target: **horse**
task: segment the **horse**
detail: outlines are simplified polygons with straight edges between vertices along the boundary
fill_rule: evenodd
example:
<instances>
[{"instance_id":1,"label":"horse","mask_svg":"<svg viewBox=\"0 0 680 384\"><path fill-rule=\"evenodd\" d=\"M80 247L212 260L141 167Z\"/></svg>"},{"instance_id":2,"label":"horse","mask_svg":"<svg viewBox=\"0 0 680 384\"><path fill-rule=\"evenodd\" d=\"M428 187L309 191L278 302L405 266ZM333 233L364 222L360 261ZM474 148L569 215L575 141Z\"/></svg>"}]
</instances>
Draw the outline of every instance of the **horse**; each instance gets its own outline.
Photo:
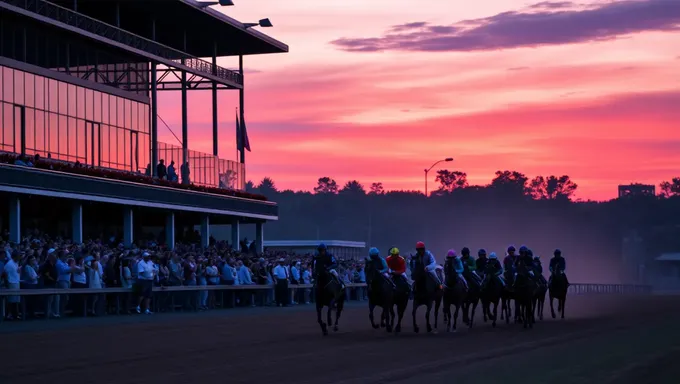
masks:
<instances>
[{"instance_id":1,"label":"horse","mask_svg":"<svg viewBox=\"0 0 680 384\"><path fill-rule=\"evenodd\" d=\"M420 329L417 324L416 317L418 307L425 305L426 309L425 319L426 319L427 332L432 332L433 330L430 321L430 315L433 307L436 301L435 314L435 327L437 324L438 310L442 299L441 290L435 278L429 273L423 271L422 274L415 279L414 287L413 304L412 315L414 332L419 333Z\"/></svg>"},{"instance_id":2,"label":"horse","mask_svg":"<svg viewBox=\"0 0 680 384\"><path fill-rule=\"evenodd\" d=\"M386 328L387 332L392 332L392 326L389 312L392 307L394 300L395 288L392 282L381 274L377 273L374 268L370 267L367 261L366 271L367 281L367 285L369 289L368 299L369 307L369 318L372 326L375 330L381 327ZM376 324L374 320L374 310L376 306L382 307L380 323Z\"/></svg>"},{"instance_id":3,"label":"horse","mask_svg":"<svg viewBox=\"0 0 680 384\"><path fill-rule=\"evenodd\" d=\"M472 281L477 277L470 272L470 279L467 279L469 288L467 293L466 298L463 304L463 321L467 326L472 329L477 306L479 304L481 292L480 291L481 287L478 281Z\"/></svg>"},{"instance_id":4,"label":"horse","mask_svg":"<svg viewBox=\"0 0 680 384\"><path fill-rule=\"evenodd\" d=\"M492 322L492 327L496 327L499 303L505 289L500 279L496 276L490 274L486 276L488 280L482 289L480 297L482 302L484 318L485 323L488 317ZM493 304L493 314L491 311L491 304ZM501 310L501 319L503 319L503 314Z\"/></svg>"},{"instance_id":5,"label":"horse","mask_svg":"<svg viewBox=\"0 0 680 384\"><path fill-rule=\"evenodd\" d=\"M550 282L549 287L549 296L552 318L556 318L556 316L553 305L553 299L558 299L558 312L561 312L561 318L564 319L565 317L565 305L568 288L568 282L566 276L562 270L557 270L553 275Z\"/></svg>"},{"instance_id":6,"label":"horse","mask_svg":"<svg viewBox=\"0 0 680 384\"><path fill-rule=\"evenodd\" d=\"M514 275L506 272L504 276L505 278L506 285L502 291L501 296L501 320L505 319L507 324L509 325L512 314L512 310L510 305L511 301L515 300L515 292L513 287L514 281ZM515 320L518 321L518 312L517 303L515 302L516 307L515 316Z\"/></svg>"},{"instance_id":7,"label":"horse","mask_svg":"<svg viewBox=\"0 0 680 384\"><path fill-rule=\"evenodd\" d=\"M538 317L539 320L543 320L544 307L546 296L548 289L547 285L544 280L544 279L541 275L541 281L538 285L533 305L534 309L534 317Z\"/></svg>"},{"instance_id":8,"label":"horse","mask_svg":"<svg viewBox=\"0 0 680 384\"><path fill-rule=\"evenodd\" d=\"M451 273L447 273L447 276L444 288L443 294L444 310L443 308L445 322L447 326L447 332L455 332L456 328L459 310L464 307L468 293L468 290L462 280L457 273L451 271ZM455 305L455 310L452 316L451 312L451 305Z\"/></svg>"},{"instance_id":9,"label":"horse","mask_svg":"<svg viewBox=\"0 0 680 384\"><path fill-rule=\"evenodd\" d=\"M330 272L326 271L317 276L315 283L315 297L317 316L317 320L324 336L328 336L328 326L333 326L333 331L337 332L339 329L339 320L344 307L345 295L344 291L338 281L331 276ZM323 307L328 307L327 316L327 323L323 323L322 314ZM336 308L335 324L333 324L331 314L334 304Z\"/></svg>"},{"instance_id":10,"label":"horse","mask_svg":"<svg viewBox=\"0 0 680 384\"><path fill-rule=\"evenodd\" d=\"M537 283L525 273L518 273L515 283L515 299L519 313L514 314L520 318L524 328L532 328L535 321L534 317L533 304L537 289Z\"/></svg>"},{"instance_id":11,"label":"horse","mask_svg":"<svg viewBox=\"0 0 680 384\"><path fill-rule=\"evenodd\" d=\"M395 277L393 280L395 284L394 294L391 307L390 305L390 327L394 330L395 334L401 333L401 323L410 299L411 291L408 281L404 278ZM397 322L395 326L395 316L397 318ZM395 311L395 305L396 307L396 314Z\"/></svg>"}]
</instances>

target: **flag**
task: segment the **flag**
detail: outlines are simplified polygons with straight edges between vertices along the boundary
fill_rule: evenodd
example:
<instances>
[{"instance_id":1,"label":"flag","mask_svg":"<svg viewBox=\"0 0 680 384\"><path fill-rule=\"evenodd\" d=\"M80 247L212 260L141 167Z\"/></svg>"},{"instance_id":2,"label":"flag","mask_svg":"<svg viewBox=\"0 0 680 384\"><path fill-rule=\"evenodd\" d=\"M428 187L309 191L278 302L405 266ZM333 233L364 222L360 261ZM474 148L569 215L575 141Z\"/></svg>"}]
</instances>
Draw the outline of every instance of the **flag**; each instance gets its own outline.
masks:
<instances>
[{"instance_id":1,"label":"flag","mask_svg":"<svg viewBox=\"0 0 680 384\"><path fill-rule=\"evenodd\" d=\"M236 112L236 139L237 151L241 151L242 149L242 142L241 125L239 121L238 113L238 109Z\"/></svg>"},{"instance_id":2,"label":"flag","mask_svg":"<svg viewBox=\"0 0 680 384\"><path fill-rule=\"evenodd\" d=\"M243 148L248 151L251 152L251 150L248 136L246 128L245 119L241 119L241 129L240 129L242 148Z\"/></svg>"}]
</instances>

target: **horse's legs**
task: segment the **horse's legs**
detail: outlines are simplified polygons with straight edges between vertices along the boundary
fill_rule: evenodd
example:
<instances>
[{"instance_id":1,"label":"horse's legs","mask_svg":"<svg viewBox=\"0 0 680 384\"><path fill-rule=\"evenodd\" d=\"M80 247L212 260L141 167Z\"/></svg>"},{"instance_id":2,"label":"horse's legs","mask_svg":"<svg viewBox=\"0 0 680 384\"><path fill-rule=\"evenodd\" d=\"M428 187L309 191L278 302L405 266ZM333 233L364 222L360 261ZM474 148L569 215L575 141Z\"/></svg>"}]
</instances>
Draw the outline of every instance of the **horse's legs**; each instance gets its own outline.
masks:
<instances>
[{"instance_id":1,"label":"horse's legs","mask_svg":"<svg viewBox=\"0 0 680 384\"><path fill-rule=\"evenodd\" d=\"M479 300L477 300L473 302L471 306L471 312L469 316L469 328L472 328L473 326L476 309L478 305Z\"/></svg>"},{"instance_id":2,"label":"horse's legs","mask_svg":"<svg viewBox=\"0 0 680 384\"><path fill-rule=\"evenodd\" d=\"M515 313L514 318L516 323L518 323L522 320L520 318L522 314L521 310L521 306L520 301L516 300L515 301Z\"/></svg>"},{"instance_id":3,"label":"horse's legs","mask_svg":"<svg viewBox=\"0 0 680 384\"><path fill-rule=\"evenodd\" d=\"M332 310L333 302L331 302L328 307L327 316L327 322L328 326L332 326L333 325L332 316Z\"/></svg>"},{"instance_id":4,"label":"horse's legs","mask_svg":"<svg viewBox=\"0 0 680 384\"><path fill-rule=\"evenodd\" d=\"M454 304L455 306L455 310L453 314L452 328L452 332L456 332L457 326L457 321L460 309L461 309L462 303L459 302Z\"/></svg>"},{"instance_id":5,"label":"horse's legs","mask_svg":"<svg viewBox=\"0 0 680 384\"><path fill-rule=\"evenodd\" d=\"M462 317L463 323L467 325L468 323L469 325L469 319L468 312L470 305L469 307L469 303L467 299L464 299L462 303L462 312L463 310Z\"/></svg>"},{"instance_id":6,"label":"horse's legs","mask_svg":"<svg viewBox=\"0 0 680 384\"><path fill-rule=\"evenodd\" d=\"M398 333L401 332L401 324L406 308L408 304L408 298L405 302L397 304L397 314L398 318L397 319L397 323L394 331Z\"/></svg>"},{"instance_id":7,"label":"horse's legs","mask_svg":"<svg viewBox=\"0 0 680 384\"><path fill-rule=\"evenodd\" d=\"M386 307L383 307L382 315L385 326L387 332L392 332L392 325L390 319L390 313L392 306L393 305L386 305Z\"/></svg>"},{"instance_id":8,"label":"horse's legs","mask_svg":"<svg viewBox=\"0 0 680 384\"><path fill-rule=\"evenodd\" d=\"M414 303L416 302L414 300L412 312L413 328L415 333L417 333L419 332L419 328L417 324L416 316L417 312L418 304Z\"/></svg>"},{"instance_id":9,"label":"horse's legs","mask_svg":"<svg viewBox=\"0 0 680 384\"><path fill-rule=\"evenodd\" d=\"M328 335L327 325L323 322L322 317L322 312L323 306L319 303L321 302L317 302L316 308L317 312L317 320L319 325L320 325L322 332L324 336Z\"/></svg>"},{"instance_id":10,"label":"horse's legs","mask_svg":"<svg viewBox=\"0 0 680 384\"><path fill-rule=\"evenodd\" d=\"M427 332L432 332L433 330L432 326L430 322L430 317L432 309L434 303L431 301L427 303L426 309L426 313L425 317L426 321L426 326Z\"/></svg>"},{"instance_id":11,"label":"horse's legs","mask_svg":"<svg viewBox=\"0 0 680 384\"><path fill-rule=\"evenodd\" d=\"M447 332L451 332L452 328L452 319L451 304L448 300L444 300L444 307L443 309L446 327Z\"/></svg>"},{"instance_id":12,"label":"horse's legs","mask_svg":"<svg viewBox=\"0 0 680 384\"><path fill-rule=\"evenodd\" d=\"M564 319L565 317L565 308L566 298L566 294L560 299L561 305L561 318Z\"/></svg>"},{"instance_id":13,"label":"horse's legs","mask_svg":"<svg viewBox=\"0 0 680 384\"><path fill-rule=\"evenodd\" d=\"M380 326L374 322L374 313L375 305L371 303L369 303L369 317L371 324L374 329L378 329Z\"/></svg>"},{"instance_id":14,"label":"horse's legs","mask_svg":"<svg viewBox=\"0 0 680 384\"><path fill-rule=\"evenodd\" d=\"M556 318L555 309L554 311L554 306L553 302L554 298L552 294L552 292L549 296L550 307L551 313L552 318L554 319Z\"/></svg>"},{"instance_id":15,"label":"horse's legs","mask_svg":"<svg viewBox=\"0 0 680 384\"><path fill-rule=\"evenodd\" d=\"M434 309L434 329L437 330L438 328L438 316L442 300L441 296L440 298L439 296L436 300L435 298Z\"/></svg>"},{"instance_id":16,"label":"horse's legs","mask_svg":"<svg viewBox=\"0 0 680 384\"><path fill-rule=\"evenodd\" d=\"M491 315L490 313L490 316L492 320L492 327L496 327L497 316L498 314L498 308L499 304L498 299L497 300L493 302L494 306L493 314ZM489 305L488 304L490 310L490 303Z\"/></svg>"},{"instance_id":17,"label":"horse's legs","mask_svg":"<svg viewBox=\"0 0 680 384\"><path fill-rule=\"evenodd\" d=\"M341 316L342 311L344 307L344 300L342 299L337 302L336 308L335 323L333 329L336 333L339 329L339 320ZM329 308L329 312L330 314L330 310Z\"/></svg>"}]
</instances>

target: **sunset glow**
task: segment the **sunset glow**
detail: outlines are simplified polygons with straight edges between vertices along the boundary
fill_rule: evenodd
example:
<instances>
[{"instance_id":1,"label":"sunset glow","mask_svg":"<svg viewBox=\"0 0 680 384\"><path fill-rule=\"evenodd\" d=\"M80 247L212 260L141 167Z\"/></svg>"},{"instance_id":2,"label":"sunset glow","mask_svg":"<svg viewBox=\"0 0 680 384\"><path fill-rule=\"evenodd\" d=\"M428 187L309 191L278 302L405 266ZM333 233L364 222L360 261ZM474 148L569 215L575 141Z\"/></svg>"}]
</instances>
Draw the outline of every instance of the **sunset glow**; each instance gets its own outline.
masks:
<instances>
[{"instance_id":1,"label":"sunset glow","mask_svg":"<svg viewBox=\"0 0 680 384\"><path fill-rule=\"evenodd\" d=\"M387 189L423 189L423 169L443 157L455 157L450 168L467 172L471 184L488 184L496 170L518 170L530 176L568 174L579 186L577 198L602 200L615 197L617 184L635 182L657 184L680 173L680 3L666 0L628 1L598 1L579 6L567 2L534 4L521 0L506 0L480 3L421 0L416 7L412 1L388 0L294 0L288 1L248 0L220 10L244 22L269 17L275 26L264 31L291 46L289 54L246 57L246 119L253 153L246 153L247 178L256 182L266 176L273 177L279 189L311 190L320 176L330 176L342 184L354 178L365 184L382 181ZM189 93L190 149L211 152L210 92ZM220 95L220 157L235 160L235 108L238 104L238 92L223 91ZM177 134L181 130L180 94L161 93L160 115ZM168 130L160 123L159 141L177 143ZM235 58L226 58L219 64L233 68L238 65Z\"/></svg>"}]
</instances>

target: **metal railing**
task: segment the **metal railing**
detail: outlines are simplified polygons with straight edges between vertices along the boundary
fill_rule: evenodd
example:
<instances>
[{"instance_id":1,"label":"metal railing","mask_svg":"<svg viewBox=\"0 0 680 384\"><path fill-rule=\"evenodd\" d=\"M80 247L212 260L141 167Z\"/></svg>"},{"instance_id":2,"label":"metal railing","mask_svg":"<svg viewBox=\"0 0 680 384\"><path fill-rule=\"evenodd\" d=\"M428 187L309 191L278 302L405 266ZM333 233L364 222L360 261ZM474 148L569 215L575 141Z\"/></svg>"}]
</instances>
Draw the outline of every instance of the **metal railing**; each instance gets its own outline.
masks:
<instances>
[{"instance_id":1,"label":"metal railing","mask_svg":"<svg viewBox=\"0 0 680 384\"><path fill-rule=\"evenodd\" d=\"M618 284L571 284L569 287L568 292L572 294L648 294L652 293L652 285L640 285Z\"/></svg>"},{"instance_id":2,"label":"metal railing","mask_svg":"<svg viewBox=\"0 0 680 384\"><path fill-rule=\"evenodd\" d=\"M216 65L178 50L126 31L117 27L43 0L0 0L0 1L68 25L143 51L160 57L200 73L213 76L239 85L243 85L242 74Z\"/></svg>"}]
</instances>

